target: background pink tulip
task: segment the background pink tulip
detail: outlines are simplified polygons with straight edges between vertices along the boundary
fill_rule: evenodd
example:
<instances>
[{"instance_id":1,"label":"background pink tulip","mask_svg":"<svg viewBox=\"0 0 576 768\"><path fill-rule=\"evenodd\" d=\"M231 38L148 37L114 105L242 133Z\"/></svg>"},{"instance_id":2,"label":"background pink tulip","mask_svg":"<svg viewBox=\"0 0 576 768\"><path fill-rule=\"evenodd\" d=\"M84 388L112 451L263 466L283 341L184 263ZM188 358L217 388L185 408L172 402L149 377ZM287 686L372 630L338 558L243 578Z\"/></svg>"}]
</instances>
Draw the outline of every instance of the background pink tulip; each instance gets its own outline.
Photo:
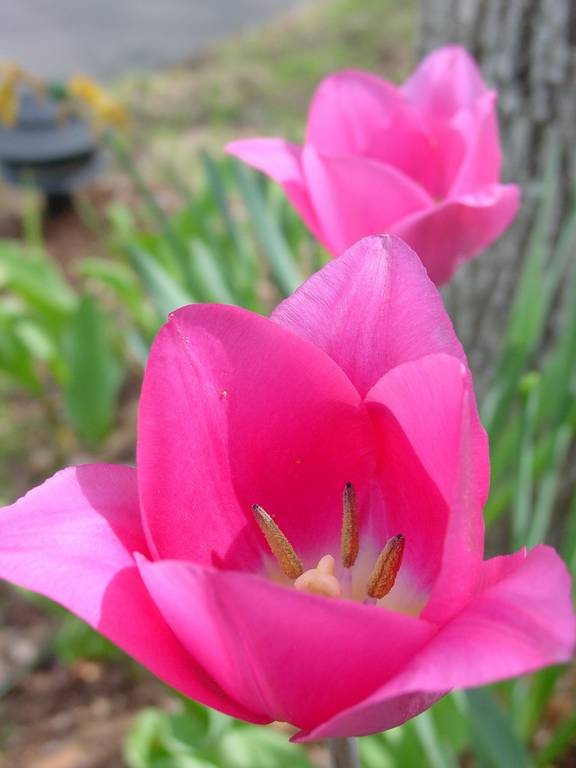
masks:
<instances>
[{"instance_id":1,"label":"background pink tulip","mask_svg":"<svg viewBox=\"0 0 576 768\"><path fill-rule=\"evenodd\" d=\"M233 141L226 150L277 181L310 229L335 257L363 236L388 232L399 235L418 253L436 285L448 281L460 263L474 256L497 238L510 224L519 208L519 187L500 184L501 154L496 115L496 94L487 88L473 59L463 48L449 45L430 54L401 88L366 72L350 70L328 76L319 86L310 105L305 141L303 147L278 138L261 138Z\"/></svg>"},{"instance_id":2,"label":"background pink tulip","mask_svg":"<svg viewBox=\"0 0 576 768\"><path fill-rule=\"evenodd\" d=\"M278 719L296 725L301 740L365 734L389 728L421 712L452 688L481 685L569 659L575 639L569 575L560 558L548 546L484 561L482 508L488 491L488 450L464 356L437 292L415 254L396 238L367 238L311 278L268 319L235 307L199 304L177 310L157 336L147 367L140 404L137 468L96 464L64 470L0 513L0 576L64 604L185 695L256 724ZM326 554L335 555L344 598L328 598L295 589L281 572L251 512L255 502L269 511L309 570ZM381 599L364 601L368 576L384 543L401 532L406 545L393 589ZM351 481L358 496L360 553L347 576L339 560L342 488Z\"/></svg>"}]
</instances>

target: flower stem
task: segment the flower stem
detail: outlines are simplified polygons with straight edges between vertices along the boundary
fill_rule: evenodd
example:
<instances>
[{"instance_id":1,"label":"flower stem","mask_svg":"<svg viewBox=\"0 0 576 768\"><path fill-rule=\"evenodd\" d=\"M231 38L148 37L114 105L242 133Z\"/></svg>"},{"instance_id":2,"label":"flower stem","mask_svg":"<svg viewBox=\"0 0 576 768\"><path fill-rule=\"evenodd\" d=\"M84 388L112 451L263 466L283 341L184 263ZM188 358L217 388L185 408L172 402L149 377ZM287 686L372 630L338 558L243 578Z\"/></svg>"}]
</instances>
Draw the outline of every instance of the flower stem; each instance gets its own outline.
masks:
<instances>
[{"instance_id":1,"label":"flower stem","mask_svg":"<svg viewBox=\"0 0 576 768\"><path fill-rule=\"evenodd\" d=\"M328 740L328 745L331 758L331 768L361 768L357 743L355 739L346 738Z\"/></svg>"}]
</instances>

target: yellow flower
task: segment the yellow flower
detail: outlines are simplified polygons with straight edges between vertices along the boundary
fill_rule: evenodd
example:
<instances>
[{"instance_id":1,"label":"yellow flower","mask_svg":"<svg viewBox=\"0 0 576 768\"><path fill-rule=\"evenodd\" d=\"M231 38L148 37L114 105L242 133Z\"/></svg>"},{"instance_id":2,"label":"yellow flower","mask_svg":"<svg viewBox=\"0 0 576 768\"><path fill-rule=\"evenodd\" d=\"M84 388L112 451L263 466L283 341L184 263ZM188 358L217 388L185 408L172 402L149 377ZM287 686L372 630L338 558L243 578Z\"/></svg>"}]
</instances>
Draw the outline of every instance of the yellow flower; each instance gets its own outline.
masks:
<instances>
[{"instance_id":1,"label":"yellow flower","mask_svg":"<svg viewBox=\"0 0 576 768\"><path fill-rule=\"evenodd\" d=\"M7 127L13 127L17 121L18 113L18 101L17 86L22 77L22 70L15 64L10 62L0 63L0 122Z\"/></svg>"},{"instance_id":2,"label":"yellow flower","mask_svg":"<svg viewBox=\"0 0 576 768\"><path fill-rule=\"evenodd\" d=\"M93 122L97 128L112 126L122 129L128 127L128 116L123 106L97 83L87 76L79 74L72 77L68 84L68 91L71 97L88 109Z\"/></svg>"}]
</instances>

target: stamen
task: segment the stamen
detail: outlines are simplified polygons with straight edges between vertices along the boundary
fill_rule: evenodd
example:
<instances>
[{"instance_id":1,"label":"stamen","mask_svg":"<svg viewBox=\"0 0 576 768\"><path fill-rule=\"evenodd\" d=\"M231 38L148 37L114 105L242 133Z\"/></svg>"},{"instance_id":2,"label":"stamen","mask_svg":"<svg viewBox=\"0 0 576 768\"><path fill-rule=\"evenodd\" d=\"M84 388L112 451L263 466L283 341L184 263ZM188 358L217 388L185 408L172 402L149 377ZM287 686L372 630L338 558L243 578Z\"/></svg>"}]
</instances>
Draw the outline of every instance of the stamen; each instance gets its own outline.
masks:
<instances>
[{"instance_id":1,"label":"stamen","mask_svg":"<svg viewBox=\"0 0 576 768\"><path fill-rule=\"evenodd\" d=\"M335 574L336 564L333 555L325 555L319 561L317 567L306 571L294 581L294 587L299 590L333 598L340 598L342 595L342 588Z\"/></svg>"},{"instance_id":2,"label":"stamen","mask_svg":"<svg viewBox=\"0 0 576 768\"><path fill-rule=\"evenodd\" d=\"M283 573L289 578L293 580L301 576L304 570L302 563L286 536L268 513L259 504L254 504L252 508L256 521L266 540Z\"/></svg>"},{"instance_id":3,"label":"stamen","mask_svg":"<svg viewBox=\"0 0 576 768\"><path fill-rule=\"evenodd\" d=\"M359 549L359 530L357 506L356 494L352 483L348 482L345 486L343 494L343 514L341 540L341 556L343 564L345 568L351 568L354 564L358 555Z\"/></svg>"},{"instance_id":4,"label":"stamen","mask_svg":"<svg viewBox=\"0 0 576 768\"><path fill-rule=\"evenodd\" d=\"M381 599L390 592L394 585L396 578L401 566L405 540L402 533L390 538L382 550L378 558L374 568L369 578L367 586L367 595L372 598Z\"/></svg>"}]
</instances>

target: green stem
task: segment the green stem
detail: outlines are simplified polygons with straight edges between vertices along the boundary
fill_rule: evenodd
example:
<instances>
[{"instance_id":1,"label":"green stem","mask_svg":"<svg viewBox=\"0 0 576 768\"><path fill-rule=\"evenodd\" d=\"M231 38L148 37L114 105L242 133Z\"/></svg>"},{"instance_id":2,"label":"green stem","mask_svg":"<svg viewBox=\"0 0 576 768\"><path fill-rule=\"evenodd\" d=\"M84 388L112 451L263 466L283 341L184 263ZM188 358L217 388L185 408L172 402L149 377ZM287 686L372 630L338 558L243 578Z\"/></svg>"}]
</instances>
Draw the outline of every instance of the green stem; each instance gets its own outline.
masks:
<instances>
[{"instance_id":1,"label":"green stem","mask_svg":"<svg viewBox=\"0 0 576 768\"><path fill-rule=\"evenodd\" d=\"M331 768L361 768L357 742L356 739L346 738L328 740L328 744L331 760Z\"/></svg>"}]
</instances>

